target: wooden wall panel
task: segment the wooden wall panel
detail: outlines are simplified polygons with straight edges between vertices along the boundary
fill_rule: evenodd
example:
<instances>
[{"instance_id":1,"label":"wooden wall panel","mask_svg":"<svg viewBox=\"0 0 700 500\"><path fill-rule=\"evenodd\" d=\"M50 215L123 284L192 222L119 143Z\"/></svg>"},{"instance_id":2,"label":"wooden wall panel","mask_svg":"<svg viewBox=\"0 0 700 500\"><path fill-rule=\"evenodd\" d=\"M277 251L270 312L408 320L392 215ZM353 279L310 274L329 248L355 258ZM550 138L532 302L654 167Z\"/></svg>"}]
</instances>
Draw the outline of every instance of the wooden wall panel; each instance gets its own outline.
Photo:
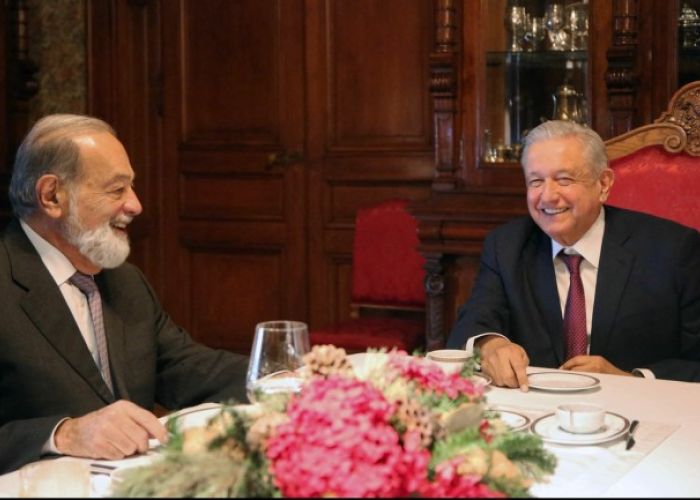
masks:
<instances>
[{"instance_id":1,"label":"wooden wall panel","mask_svg":"<svg viewBox=\"0 0 700 500\"><path fill-rule=\"evenodd\" d=\"M278 89L281 73L285 68L281 66L280 14L279 1L242 2L226 0L208 0L204 2L184 2L183 7L183 122L185 143L207 142L279 144L280 128L280 96Z\"/></svg>"},{"instance_id":2,"label":"wooden wall panel","mask_svg":"<svg viewBox=\"0 0 700 500\"><path fill-rule=\"evenodd\" d=\"M284 187L284 180L281 176L275 177L240 177L213 175L182 175L181 192L181 216L191 218L209 218L217 220L263 218L270 220L283 221L285 208L283 193Z\"/></svg>"},{"instance_id":3,"label":"wooden wall panel","mask_svg":"<svg viewBox=\"0 0 700 500\"><path fill-rule=\"evenodd\" d=\"M244 353L250 353L255 326L263 317L270 320L281 319L281 312L277 305L283 302L281 295L285 290L277 285L283 277L282 262L279 253L262 254L258 253L193 251L191 256L190 301L192 305L193 329L195 337L211 346ZM260 282L264 286L251 286L256 282Z\"/></svg>"},{"instance_id":4,"label":"wooden wall panel","mask_svg":"<svg viewBox=\"0 0 700 500\"><path fill-rule=\"evenodd\" d=\"M349 1L330 2L327 44L331 62L328 75L330 92L329 113L329 149L335 150L376 147L390 149L405 147L429 147L431 140L429 97L426 91L427 65L432 27L432 5L431 1L415 0Z\"/></svg>"}]
</instances>

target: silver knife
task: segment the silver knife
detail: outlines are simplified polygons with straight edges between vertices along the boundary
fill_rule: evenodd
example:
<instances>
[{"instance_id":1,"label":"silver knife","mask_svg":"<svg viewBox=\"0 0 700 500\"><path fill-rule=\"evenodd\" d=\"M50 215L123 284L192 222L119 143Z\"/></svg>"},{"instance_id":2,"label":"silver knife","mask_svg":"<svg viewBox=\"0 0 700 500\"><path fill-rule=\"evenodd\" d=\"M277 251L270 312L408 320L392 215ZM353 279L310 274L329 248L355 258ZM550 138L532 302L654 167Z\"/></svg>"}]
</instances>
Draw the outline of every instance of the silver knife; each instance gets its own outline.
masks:
<instances>
[{"instance_id":1,"label":"silver knife","mask_svg":"<svg viewBox=\"0 0 700 500\"><path fill-rule=\"evenodd\" d=\"M626 445L625 450L630 450L636 443L635 439L634 438L634 434L639 424L639 420L633 420L630 425L629 432L628 430Z\"/></svg>"}]
</instances>

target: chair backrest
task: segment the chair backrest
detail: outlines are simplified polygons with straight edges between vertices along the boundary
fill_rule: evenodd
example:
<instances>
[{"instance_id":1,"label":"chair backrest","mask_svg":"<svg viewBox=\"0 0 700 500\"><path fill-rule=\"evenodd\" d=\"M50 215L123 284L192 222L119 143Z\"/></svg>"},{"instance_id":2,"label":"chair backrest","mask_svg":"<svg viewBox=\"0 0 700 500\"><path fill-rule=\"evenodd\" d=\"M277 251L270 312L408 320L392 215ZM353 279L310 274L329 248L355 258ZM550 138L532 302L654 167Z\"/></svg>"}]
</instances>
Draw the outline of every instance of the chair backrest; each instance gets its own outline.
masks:
<instances>
[{"instance_id":1,"label":"chair backrest","mask_svg":"<svg viewBox=\"0 0 700 500\"><path fill-rule=\"evenodd\" d=\"M652 124L634 129L622 135L605 141L611 166L615 173L615 181L608 201L610 205L637 210L673 220L700 230L700 80L686 85L674 94L667 110Z\"/></svg>"},{"instance_id":2,"label":"chair backrest","mask_svg":"<svg viewBox=\"0 0 700 500\"><path fill-rule=\"evenodd\" d=\"M388 200L371 207L358 210L355 221L355 231L353 251L352 301L356 304L413 308L423 308L425 304L424 277L424 259L417 249L419 244L416 219L406 210L408 200Z\"/></svg>"}]
</instances>

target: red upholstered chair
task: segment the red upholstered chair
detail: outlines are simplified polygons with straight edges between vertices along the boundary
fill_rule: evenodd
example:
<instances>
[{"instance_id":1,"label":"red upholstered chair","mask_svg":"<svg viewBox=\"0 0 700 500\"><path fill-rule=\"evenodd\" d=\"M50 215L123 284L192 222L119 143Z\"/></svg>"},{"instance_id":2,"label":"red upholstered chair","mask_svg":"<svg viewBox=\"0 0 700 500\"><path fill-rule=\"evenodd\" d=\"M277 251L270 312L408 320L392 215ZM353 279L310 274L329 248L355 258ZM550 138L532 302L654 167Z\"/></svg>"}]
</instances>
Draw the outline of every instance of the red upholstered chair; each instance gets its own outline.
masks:
<instances>
[{"instance_id":1,"label":"red upholstered chair","mask_svg":"<svg viewBox=\"0 0 700 500\"><path fill-rule=\"evenodd\" d=\"M418 251L417 222L406 208L408 202L404 200L389 200L368 208L358 210L355 221L355 232L353 246L353 261L351 318L310 332L311 344L331 344L345 348L347 352L359 352L371 347L396 347L410 352L419 347L423 347L425 323L424 317L425 303L423 258Z\"/></svg>"},{"instance_id":2,"label":"red upholstered chair","mask_svg":"<svg viewBox=\"0 0 700 500\"><path fill-rule=\"evenodd\" d=\"M674 94L666 111L652 124L640 127L606 142L611 167L615 173L615 181L608 201L610 205L637 210L673 220L700 230L700 80L686 85Z\"/></svg>"}]
</instances>

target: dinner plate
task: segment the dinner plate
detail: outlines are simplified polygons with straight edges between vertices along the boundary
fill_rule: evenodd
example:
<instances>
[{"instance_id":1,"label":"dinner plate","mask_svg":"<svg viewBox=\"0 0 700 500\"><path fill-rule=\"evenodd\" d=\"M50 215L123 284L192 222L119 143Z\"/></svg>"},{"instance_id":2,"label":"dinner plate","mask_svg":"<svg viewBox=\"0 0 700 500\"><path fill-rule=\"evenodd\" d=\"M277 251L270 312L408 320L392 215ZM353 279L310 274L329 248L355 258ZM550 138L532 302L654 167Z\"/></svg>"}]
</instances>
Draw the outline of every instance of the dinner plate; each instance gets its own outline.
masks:
<instances>
[{"instance_id":1,"label":"dinner plate","mask_svg":"<svg viewBox=\"0 0 700 500\"><path fill-rule=\"evenodd\" d=\"M561 371L554 371L550 372L537 372L528 374L528 384L529 388L545 391L558 392L572 392L586 390L597 387L600 383L599 379L590 375Z\"/></svg>"},{"instance_id":2,"label":"dinner plate","mask_svg":"<svg viewBox=\"0 0 700 500\"><path fill-rule=\"evenodd\" d=\"M512 430L515 431L523 430L529 426L531 422L530 418L520 413L514 411L498 409L499 408L492 408L485 413L490 414L498 414L498 418L507 426Z\"/></svg>"},{"instance_id":3,"label":"dinner plate","mask_svg":"<svg viewBox=\"0 0 700 500\"><path fill-rule=\"evenodd\" d=\"M556 444L571 445L592 445L605 443L619 438L625 435L631 424L628 419L618 414L610 412L606 412L604 424L603 428L599 431L593 433L579 434L569 432L560 428L555 414L551 413L538 418L531 424L530 428L533 433L541 437L543 441Z\"/></svg>"}]
</instances>

